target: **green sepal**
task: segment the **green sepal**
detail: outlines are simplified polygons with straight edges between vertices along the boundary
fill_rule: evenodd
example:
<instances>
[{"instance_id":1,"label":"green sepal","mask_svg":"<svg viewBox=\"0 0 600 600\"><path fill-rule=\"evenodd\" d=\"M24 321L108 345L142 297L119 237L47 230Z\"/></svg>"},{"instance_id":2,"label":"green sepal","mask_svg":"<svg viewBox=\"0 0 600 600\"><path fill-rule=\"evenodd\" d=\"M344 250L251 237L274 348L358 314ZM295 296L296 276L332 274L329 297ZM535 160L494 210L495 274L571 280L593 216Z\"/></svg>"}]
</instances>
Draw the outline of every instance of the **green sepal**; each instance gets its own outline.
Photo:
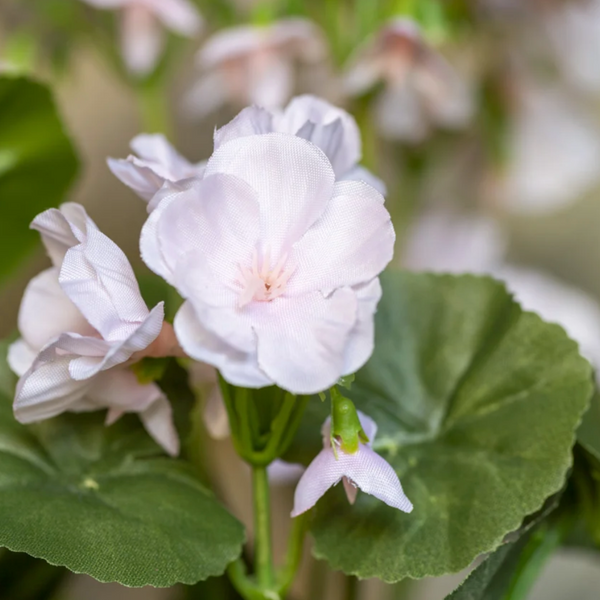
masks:
<instances>
[{"instance_id":1,"label":"green sepal","mask_svg":"<svg viewBox=\"0 0 600 600\"><path fill-rule=\"evenodd\" d=\"M330 390L331 400L331 445L335 452L337 447L341 448L346 454L355 454L359 448L359 443L368 443L369 439L363 429L355 407L353 402L342 395L335 386Z\"/></svg>"}]
</instances>

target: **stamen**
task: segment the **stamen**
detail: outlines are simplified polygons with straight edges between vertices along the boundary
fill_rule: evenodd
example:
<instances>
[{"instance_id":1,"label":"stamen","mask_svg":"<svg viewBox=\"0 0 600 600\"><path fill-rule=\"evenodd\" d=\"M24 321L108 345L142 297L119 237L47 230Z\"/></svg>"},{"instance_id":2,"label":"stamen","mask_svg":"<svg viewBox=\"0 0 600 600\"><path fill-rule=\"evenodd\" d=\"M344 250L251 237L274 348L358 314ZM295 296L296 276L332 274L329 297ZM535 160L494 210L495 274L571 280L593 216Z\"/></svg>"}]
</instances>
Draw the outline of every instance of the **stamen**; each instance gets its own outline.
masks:
<instances>
[{"instance_id":1,"label":"stamen","mask_svg":"<svg viewBox=\"0 0 600 600\"><path fill-rule=\"evenodd\" d=\"M259 259L257 249L253 250L252 257L252 267L250 268L240 264L239 269L241 276L237 281L242 287L242 292L239 298L239 306L243 308L252 301L270 301L282 295L285 291L287 283L293 272L293 269L285 271L284 267L288 257L287 253L282 255L271 271L271 253L269 248L266 248L263 257L262 264L259 265Z\"/></svg>"}]
</instances>

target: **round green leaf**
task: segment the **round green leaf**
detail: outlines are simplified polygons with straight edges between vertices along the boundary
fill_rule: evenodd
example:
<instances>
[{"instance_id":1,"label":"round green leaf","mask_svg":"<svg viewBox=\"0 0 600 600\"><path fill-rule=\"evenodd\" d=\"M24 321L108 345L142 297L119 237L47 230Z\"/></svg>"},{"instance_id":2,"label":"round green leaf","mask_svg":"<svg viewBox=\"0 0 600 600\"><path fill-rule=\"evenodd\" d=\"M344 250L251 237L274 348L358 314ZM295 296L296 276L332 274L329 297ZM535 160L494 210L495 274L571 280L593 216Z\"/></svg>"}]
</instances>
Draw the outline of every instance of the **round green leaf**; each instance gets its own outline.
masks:
<instances>
[{"instance_id":1,"label":"round green leaf","mask_svg":"<svg viewBox=\"0 0 600 600\"><path fill-rule=\"evenodd\" d=\"M0 280L4 278L36 243L39 237L29 229L29 224L36 214L65 200L65 195L77 171L78 161L70 141L64 132L52 97L47 87L28 78L3 75L0 80Z\"/></svg>"},{"instance_id":2,"label":"round green leaf","mask_svg":"<svg viewBox=\"0 0 600 600\"><path fill-rule=\"evenodd\" d=\"M364 578L377 577L389 582L455 572L469 565L474 558L497 547L507 533L518 528L525 516L539 509L546 498L560 489L571 464L575 431L592 393L591 367L578 353L577 346L559 326L543 322L537 315L522 311L499 282L482 277L395 273L383 278L384 293L376 318L376 349L370 361L358 374L349 396L380 425L373 447L393 464L415 509L406 515L363 493L352 507L338 488L318 504L313 528L316 557L327 558L333 567Z\"/></svg>"},{"instance_id":3,"label":"round green leaf","mask_svg":"<svg viewBox=\"0 0 600 600\"><path fill-rule=\"evenodd\" d=\"M14 421L9 401L0 396L0 545L47 560L51 564L65 566L75 572L88 574L101 581L115 581L125 585L166 587L178 583L193 584L208 577L222 574L228 564L240 555L244 537L244 529L198 481L186 463L162 457L159 450L132 415L107 428L103 426L103 414L67 415L27 428Z\"/></svg>"}]
</instances>

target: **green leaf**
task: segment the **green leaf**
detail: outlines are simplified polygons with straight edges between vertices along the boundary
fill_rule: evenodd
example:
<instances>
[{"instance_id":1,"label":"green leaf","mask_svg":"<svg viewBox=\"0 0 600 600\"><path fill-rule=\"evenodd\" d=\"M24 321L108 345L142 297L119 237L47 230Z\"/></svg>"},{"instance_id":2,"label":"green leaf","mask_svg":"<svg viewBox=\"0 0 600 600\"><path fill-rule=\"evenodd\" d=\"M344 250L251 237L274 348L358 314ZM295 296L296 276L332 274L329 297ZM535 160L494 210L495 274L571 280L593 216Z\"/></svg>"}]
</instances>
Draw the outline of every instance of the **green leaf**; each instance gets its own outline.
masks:
<instances>
[{"instance_id":1,"label":"green leaf","mask_svg":"<svg viewBox=\"0 0 600 600\"><path fill-rule=\"evenodd\" d=\"M591 368L559 326L545 323L535 314L523 312L500 283L486 277L391 273L383 278L384 295L376 317L376 342L374 356L358 374L350 396L361 410L375 419L380 427L373 446L394 466L415 509L406 515L363 493L352 507L338 488L318 503L313 528L315 556L327 559L334 568L363 578L378 577L389 582L459 571L469 565L479 554L494 550L508 533L517 529L525 517L539 509L546 498L561 489L571 462L575 431L592 391Z\"/></svg>"},{"instance_id":2,"label":"green leaf","mask_svg":"<svg viewBox=\"0 0 600 600\"><path fill-rule=\"evenodd\" d=\"M589 409L584 416L578 431L578 441L585 449L589 453L591 460L599 474L600 472L600 393L596 390L591 402Z\"/></svg>"},{"instance_id":3,"label":"green leaf","mask_svg":"<svg viewBox=\"0 0 600 600\"><path fill-rule=\"evenodd\" d=\"M64 201L66 193L75 176L78 166L78 161L71 143L64 132L52 97L47 87L28 78L3 75L0 79L0 214L0 280L4 279L34 245L40 236L29 230L30 221L41 211Z\"/></svg>"},{"instance_id":4,"label":"green leaf","mask_svg":"<svg viewBox=\"0 0 600 600\"><path fill-rule=\"evenodd\" d=\"M179 582L193 584L208 577L222 574L228 564L240 555L244 537L243 528L198 481L187 463L165 458L134 416L125 417L109 428L103 426L103 413L69 414L27 428L14 421L9 400L0 396L0 545L44 559L52 564L65 566L75 572L88 574L101 581L114 581L130 586L149 585L167 587Z\"/></svg>"}]
</instances>

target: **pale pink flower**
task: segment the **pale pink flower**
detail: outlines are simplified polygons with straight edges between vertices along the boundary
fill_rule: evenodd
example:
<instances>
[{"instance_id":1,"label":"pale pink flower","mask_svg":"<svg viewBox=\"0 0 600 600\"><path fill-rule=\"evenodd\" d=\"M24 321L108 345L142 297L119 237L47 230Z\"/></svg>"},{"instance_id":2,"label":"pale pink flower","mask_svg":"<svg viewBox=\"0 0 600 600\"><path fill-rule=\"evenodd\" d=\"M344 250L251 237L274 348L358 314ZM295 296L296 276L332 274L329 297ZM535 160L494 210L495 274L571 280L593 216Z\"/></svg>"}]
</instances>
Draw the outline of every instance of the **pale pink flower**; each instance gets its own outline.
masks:
<instances>
[{"instance_id":1,"label":"pale pink flower","mask_svg":"<svg viewBox=\"0 0 600 600\"><path fill-rule=\"evenodd\" d=\"M43 212L33 221L32 227L40 232L54 266L34 278L26 288L19 315L19 327L22 337L10 347L9 365L20 376L13 408L18 421L28 423L53 417L65 411L79 412L108 408L107 425L113 422L125 412L137 412L148 431L170 454L178 454L179 442L173 425L170 404L156 383L141 385L132 371L126 367L130 361L153 352L154 345L161 342L163 327L163 307L162 302L149 312L142 299L131 266L120 249L99 231L80 205L71 203Z\"/></svg>"},{"instance_id":2,"label":"pale pink flower","mask_svg":"<svg viewBox=\"0 0 600 600\"><path fill-rule=\"evenodd\" d=\"M239 106L255 104L270 109L281 107L291 96L294 90L294 70L298 63L315 64L326 57L326 47L320 31L309 21L298 18L287 18L265 26L240 26L218 32L208 40L198 54L198 61L204 74L186 98L186 109L191 114L202 117L224 104L229 103Z\"/></svg>"},{"instance_id":3,"label":"pale pink flower","mask_svg":"<svg viewBox=\"0 0 600 600\"><path fill-rule=\"evenodd\" d=\"M460 128L465 126L471 117L474 109L473 97L466 79L437 51L425 40L418 25L409 19L397 18L385 25L369 43L361 49L351 63L345 79L346 91L352 95L363 94L382 80L386 87L377 99L376 110L377 123L383 136L414 142L422 141L429 133L433 125L449 128Z\"/></svg>"},{"instance_id":4,"label":"pale pink flower","mask_svg":"<svg viewBox=\"0 0 600 600\"><path fill-rule=\"evenodd\" d=\"M184 182L191 178L203 176L206 162L192 163L178 153L162 134L142 134L137 136L130 142L130 146L135 154L129 156L125 159L108 159L108 165L115 176L134 191L137 195L148 203L148 213L156 207L152 200L155 195L166 182L171 183Z\"/></svg>"},{"instance_id":5,"label":"pale pink flower","mask_svg":"<svg viewBox=\"0 0 600 600\"><path fill-rule=\"evenodd\" d=\"M392 507L408 513L412 511L413 505L404 493L399 479L392 466L371 448L371 444L376 435L377 425L371 418L361 412L357 411L362 428L370 442L365 444L360 441L358 451L353 454L346 453L339 447L334 450L331 445L331 417L327 418L322 428L323 443L324 448L310 464L302 476L295 490L293 511L290 516L295 517L311 509L322 496L332 487L342 481L349 503L354 504L359 489L365 493L372 495Z\"/></svg>"},{"instance_id":6,"label":"pale pink flower","mask_svg":"<svg viewBox=\"0 0 600 600\"><path fill-rule=\"evenodd\" d=\"M120 26L122 55L126 65L133 74L142 76L151 72L160 58L165 43L163 27L183 36L191 37L198 33L202 25L202 19L195 5L189 0L82 0L86 3L100 9L119 10L121 19Z\"/></svg>"},{"instance_id":7,"label":"pale pink flower","mask_svg":"<svg viewBox=\"0 0 600 600\"><path fill-rule=\"evenodd\" d=\"M275 384L294 393L313 393L330 387L344 374L353 373L366 362L373 350L373 315L381 293L378 275L392 258L395 235L381 195L365 182L336 181L333 169L325 154L310 142L292 135L271 133L236 138L220 146L209 160L203 180L195 180L187 190L160 190L158 204L143 228L141 240L142 257L150 268L177 288L186 301L175 318L175 330L182 347L192 358L215 365L230 383L250 388Z\"/></svg>"},{"instance_id":8,"label":"pale pink flower","mask_svg":"<svg viewBox=\"0 0 600 600\"><path fill-rule=\"evenodd\" d=\"M232 121L215 132L214 141L215 150L228 141L243 136L276 132L296 135L313 143L323 151L331 163L337 180L363 180L385 195L385 184L366 169L358 164L362 156L362 146L359 128L354 118L346 111L329 103L323 99L310 95L302 95L294 98L283 111L270 111L262 107L252 106L243 110Z\"/></svg>"}]
</instances>

